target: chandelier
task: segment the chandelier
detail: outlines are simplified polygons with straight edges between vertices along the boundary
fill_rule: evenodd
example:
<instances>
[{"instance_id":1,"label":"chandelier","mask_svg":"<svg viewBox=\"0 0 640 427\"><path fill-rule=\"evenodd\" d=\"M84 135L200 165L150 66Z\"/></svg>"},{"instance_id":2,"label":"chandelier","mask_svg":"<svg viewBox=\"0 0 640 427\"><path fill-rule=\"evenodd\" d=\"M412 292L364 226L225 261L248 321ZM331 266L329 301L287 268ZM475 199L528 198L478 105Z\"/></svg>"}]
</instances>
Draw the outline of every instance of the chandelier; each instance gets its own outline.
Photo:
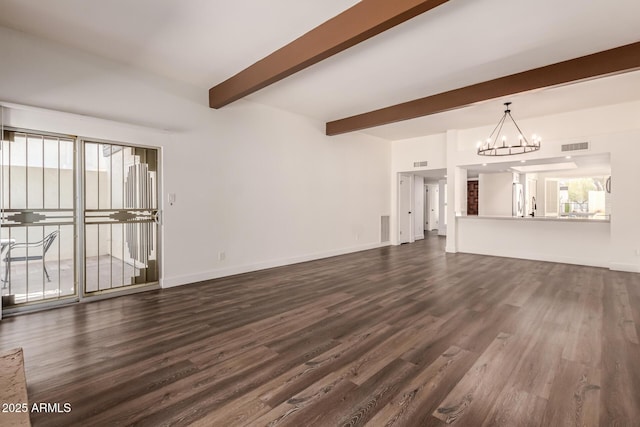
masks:
<instances>
[{"instance_id":1,"label":"chandelier","mask_svg":"<svg viewBox=\"0 0 640 427\"><path fill-rule=\"evenodd\" d=\"M506 108L502 117L490 135L484 142L478 140L477 147L477 154L485 156L502 156L522 154L539 150L540 146L541 138L534 134L531 141L526 138L513 118L509 107L512 102L504 102ZM517 136L511 135L508 137L503 131L504 125L508 117L517 132Z\"/></svg>"}]
</instances>

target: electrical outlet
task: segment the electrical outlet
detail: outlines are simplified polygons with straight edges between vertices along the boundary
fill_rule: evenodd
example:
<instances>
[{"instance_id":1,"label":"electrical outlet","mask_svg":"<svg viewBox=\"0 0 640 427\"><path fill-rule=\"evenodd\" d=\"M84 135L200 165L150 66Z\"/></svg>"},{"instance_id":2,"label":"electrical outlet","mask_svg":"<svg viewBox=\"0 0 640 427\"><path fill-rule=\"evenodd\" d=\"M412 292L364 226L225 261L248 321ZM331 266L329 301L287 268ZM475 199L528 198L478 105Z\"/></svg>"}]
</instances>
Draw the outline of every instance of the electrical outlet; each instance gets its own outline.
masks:
<instances>
[{"instance_id":1,"label":"electrical outlet","mask_svg":"<svg viewBox=\"0 0 640 427\"><path fill-rule=\"evenodd\" d=\"M222 251L218 252L218 260L220 261L224 261L226 258L226 253L225 251Z\"/></svg>"}]
</instances>

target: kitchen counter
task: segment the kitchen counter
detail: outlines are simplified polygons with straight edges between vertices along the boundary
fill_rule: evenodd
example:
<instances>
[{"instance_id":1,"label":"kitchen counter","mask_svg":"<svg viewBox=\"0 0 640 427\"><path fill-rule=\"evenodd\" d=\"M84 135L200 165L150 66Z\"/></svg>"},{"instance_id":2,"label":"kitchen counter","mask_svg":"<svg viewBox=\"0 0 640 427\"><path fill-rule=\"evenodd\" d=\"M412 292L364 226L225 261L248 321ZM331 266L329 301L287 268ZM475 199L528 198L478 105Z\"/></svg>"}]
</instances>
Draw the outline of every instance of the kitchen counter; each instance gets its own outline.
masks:
<instances>
[{"instance_id":1,"label":"kitchen counter","mask_svg":"<svg viewBox=\"0 0 640 427\"><path fill-rule=\"evenodd\" d=\"M553 217L472 216L461 216L456 218L456 250L460 252L583 265L609 268L611 223L608 219Z\"/></svg>"},{"instance_id":2,"label":"kitchen counter","mask_svg":"<svg viewBox=\"0 0 640 427\"><path fill-rule=\"evenodd\" d=\"M610 218L589 218L579 217L537 216L533 217L529 216L524 217L502 216L477 216L458 216L457 219L464 220L469 219L492 220L528 221L546 221L569 222L583 222L606 223L610 223Z\"/></svg>"}]
</instances>

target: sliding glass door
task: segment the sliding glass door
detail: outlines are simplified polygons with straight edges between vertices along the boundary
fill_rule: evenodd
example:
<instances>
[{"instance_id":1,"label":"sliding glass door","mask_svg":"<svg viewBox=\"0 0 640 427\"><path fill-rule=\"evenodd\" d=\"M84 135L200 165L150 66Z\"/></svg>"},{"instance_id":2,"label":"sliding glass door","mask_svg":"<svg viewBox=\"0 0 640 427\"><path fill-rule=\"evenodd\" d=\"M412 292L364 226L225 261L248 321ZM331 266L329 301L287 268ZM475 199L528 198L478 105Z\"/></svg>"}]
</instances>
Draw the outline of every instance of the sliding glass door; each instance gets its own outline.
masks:
<instances>
[{"instance_id":1,"label":"sliding glass door","mask_svg":"<svg viewBox=\"0 0 640 427\"><path fill-rule=\"evenodd\" d=\"M157 283L159 275L158 262L158 154L156 149L135 147L86 141L84 145L84 262L85 294L89 295L123 288Z\"/></svg>"},{"instance_id":2,"label":"sliding glass door","mask_svg":"<svg viewBox=\"0 0 640 427\"><path fill-rule=\"evenodd\" d=\"M157 286L159 281L158 172L158 149L84 140L71 136L11 129L3 129L0 150L0 285L4 310L20 310L24 307L44 303L52 305L110 293L115 294L149 286Z\"/></svg>"},{"instance_id":3,"label":"sliding glass door","mask_svg":"<svg viewBox=\"0 0 640 427\"><path fill-rule=\"evenodd\" d=\"M2 285L3 307L62 299L76 296L74 221L75 216L74 151L74 138L46 134L4 130L1 147L2 171L0 175L1 203L0 259L1 263L0 278Z\"/></svg>"}]
</instances>

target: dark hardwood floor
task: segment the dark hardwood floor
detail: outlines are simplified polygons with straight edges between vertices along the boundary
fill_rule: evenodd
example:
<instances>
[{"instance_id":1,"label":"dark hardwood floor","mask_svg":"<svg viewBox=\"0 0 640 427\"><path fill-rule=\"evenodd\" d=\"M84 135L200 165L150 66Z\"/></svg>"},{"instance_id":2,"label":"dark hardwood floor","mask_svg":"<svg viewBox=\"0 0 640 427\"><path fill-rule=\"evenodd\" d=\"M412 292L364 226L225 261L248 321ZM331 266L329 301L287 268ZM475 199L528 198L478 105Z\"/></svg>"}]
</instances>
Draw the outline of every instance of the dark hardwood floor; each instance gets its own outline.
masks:
<instances>
[{"instance_id":1,"label":"dark hardwood floor","mask_svg":"<svg viewBox=\"0 0 640 427\"><path fill-rule=\"evenodd\" d=\"M166 290L156 291L5 319L0 322L0 350L20 346L24 348L30 402L71 402L72 412L58 414L32 413L35 426L191 425L212 426L308 426L313 425L440 426L448 423L461 426L640 426L640 275L595 268L462 254L443 254L444 239L431 236L414 244L378 249Z\"/></svg>"}]
</instances>

